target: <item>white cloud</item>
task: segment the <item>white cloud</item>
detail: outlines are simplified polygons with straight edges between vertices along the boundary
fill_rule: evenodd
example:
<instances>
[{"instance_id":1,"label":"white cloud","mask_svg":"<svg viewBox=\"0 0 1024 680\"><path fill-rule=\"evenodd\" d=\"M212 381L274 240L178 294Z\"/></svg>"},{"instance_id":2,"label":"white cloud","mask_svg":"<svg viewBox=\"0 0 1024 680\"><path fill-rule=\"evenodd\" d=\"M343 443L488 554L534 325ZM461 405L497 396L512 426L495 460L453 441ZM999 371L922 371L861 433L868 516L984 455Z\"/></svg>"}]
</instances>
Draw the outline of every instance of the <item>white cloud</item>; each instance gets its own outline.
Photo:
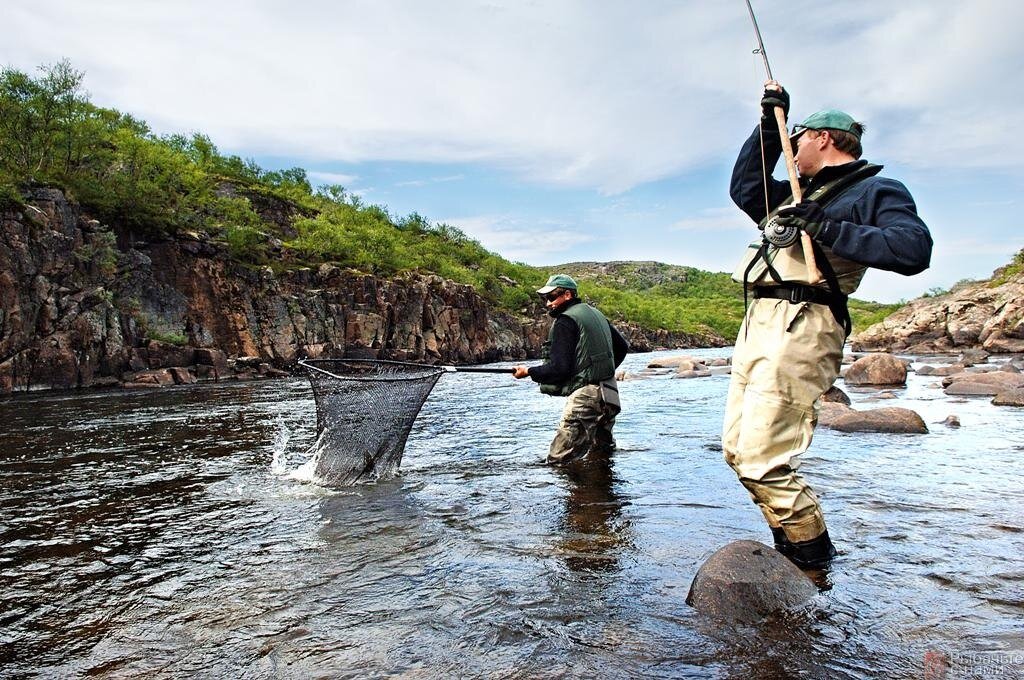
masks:
<instances>
[{"instance_id":1,"label":"white cloud","mask_svg":"<svg viewBox=\"0 0 1024 680\"><path fill-rule=\"evenodd\" d=\"M418 187L427 186L433 184L444 183L462 180L465 176L460 174L454 175L417 180L404 181L395 183L395 187Z\"/></svg>"},{"instance_id":2,"label":"white cloud","mask_svg":"<svg viewBox=\"0 0 1024 680\"><path fill-rule=\"evenodd\" d=\"M474 216L449 218L441 221L456 227L488 249L514 261L530 262L555 261L564 255L569 255L576 247L594 240L594 236L554 223L535 223L528 225L513 216L505 215L480 215Z\"/></svg>"},{"instance_id":3,"label":"white cloud","mask_svg":"<svg viewBox=\"0 0 1024 680\"><path fill-rule=\"evenodd\" d=\"M762 76L746 11L741 3L653 0L635 6L618 2L546 2L355 0L343 3L207 2L141 3L125 0L86 4L70 0L18 0L11 5L0 59L25 69L66 56L85 71L96 103L134 112L162 131L203 130L219 144L253 153L330 160L482 161L506 166L535 181L591 187L613 194L735 152L736 135L753 123ZM1024 4L989 0L908 0L897 5L879 0L831 2L826 11L814 0L758 2L759 18L775 73L794 93L794 114L830 105L850 109L869 121L869 154L917 164L961 162L977 167L1012 167L1023 148L1014 128L1021 99L1018 70L1023 51L1016 34L1024 16Z\"/></svg>"},{"instance_id":4,"label":"white cloud","mask_svg":"<svg viewBox=\"0 0 1024 680\"><path fill-rule=\"evenodd\" d=\"M340 185L347 188L358 180L358 176L354 175L319 171L310 171L308 174L309 179L314 180L320 184L325 184Z\"/></svg>"},{"instance_id":5,"label":"white cloud","mask_svg":"<svg viewBox=\"0 0 1024 680\"><path fill-rule=\"evenodd\" d=\"M670 225L670 231L718 233L725 231L741 230L745 232L751 232L752 224L751 219L735 206L703 209L696 216L684 218Z\"/></svg>"}]
</instances>

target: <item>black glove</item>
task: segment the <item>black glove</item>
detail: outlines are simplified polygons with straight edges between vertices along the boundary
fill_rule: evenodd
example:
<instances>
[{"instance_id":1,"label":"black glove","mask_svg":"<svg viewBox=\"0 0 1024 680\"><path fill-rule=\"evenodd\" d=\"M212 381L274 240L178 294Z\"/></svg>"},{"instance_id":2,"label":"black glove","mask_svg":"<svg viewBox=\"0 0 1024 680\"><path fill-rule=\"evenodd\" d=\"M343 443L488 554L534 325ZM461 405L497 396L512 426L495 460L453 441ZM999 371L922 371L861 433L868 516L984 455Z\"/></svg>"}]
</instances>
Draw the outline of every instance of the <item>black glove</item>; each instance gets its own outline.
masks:
<instances>
[{"instance_id":1,"label":"black glove","mask_svg":"<svg viewBox=\"0 0 1024 680\"><path fill-rule=\"evenodd\" d=\"M761 101L763 116L771 120L775 120L774 108L781 107L786 117L788 117L790 106L790 97L784 88L779 91L766 88Z\"/></svg>"},{"instance_id":2,"label":"black glove","mask_svg":"<svg viewBox=\"0 0 1024 680\"><path fill-rule=\"evenodd\" d=\"M777 215L779 224L785 226L793 226L799 228L815 239L831 247L835 240L835 235L829 233L831 225L822 208L818 203L811 201L785 207L779 210Z\"/></svg>"}]
</instances>

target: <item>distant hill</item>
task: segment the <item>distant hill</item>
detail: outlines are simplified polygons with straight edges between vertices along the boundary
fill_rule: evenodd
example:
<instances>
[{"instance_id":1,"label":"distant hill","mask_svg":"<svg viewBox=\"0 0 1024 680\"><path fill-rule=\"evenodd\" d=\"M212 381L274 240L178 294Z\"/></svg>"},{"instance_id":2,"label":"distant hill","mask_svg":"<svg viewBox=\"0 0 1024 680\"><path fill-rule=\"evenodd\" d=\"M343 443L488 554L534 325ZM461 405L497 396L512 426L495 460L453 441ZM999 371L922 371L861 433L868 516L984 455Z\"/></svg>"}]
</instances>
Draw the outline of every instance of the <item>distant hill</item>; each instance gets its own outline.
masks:
<instances>
[{"instance_id":1,"label":"distant hill","mask_svg":"<svg viewBox=\"0 0 1024 680\"><path fill-rule=\"evenodd\" d=\"M606 313L633 319L644 326L694 332L703 328L712 329L731 341L738 331L744 313L742 287L724 272L710 272L692 267L649 261L614 261L610 262L573 262L546 269L552 272L565 272L579 278L585 296L594 300ZM881 320L901 306L851 299L849 306L855 331L863 329Z\"/></svg>"}]
</instances>

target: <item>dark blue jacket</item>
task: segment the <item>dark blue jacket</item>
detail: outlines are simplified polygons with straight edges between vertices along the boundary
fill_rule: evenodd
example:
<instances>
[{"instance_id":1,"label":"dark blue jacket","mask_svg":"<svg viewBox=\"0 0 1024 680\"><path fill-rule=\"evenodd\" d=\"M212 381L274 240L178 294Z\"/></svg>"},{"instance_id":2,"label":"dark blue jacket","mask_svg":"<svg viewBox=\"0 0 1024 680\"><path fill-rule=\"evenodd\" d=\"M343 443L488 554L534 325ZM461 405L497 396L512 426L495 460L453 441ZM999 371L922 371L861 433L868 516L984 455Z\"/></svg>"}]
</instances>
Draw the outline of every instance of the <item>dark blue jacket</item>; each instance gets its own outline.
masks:
<instances>
[{"instance_id":1,"label":"dark blue jacket","mask_svg":"<svg viewBox=\"0 0 1024 680\"><path fill-rule=\"evenodd\" d=\"M862 180L823 207L828 220L816 239L837 256L862 265L909 275L919 273L929 267L933 241L927 227L918 215L914 201L905 186L897 181L876 175ZM782 155L782 147L777 128L765 126L764 131L764 163L761 158L761 139L757 128L743 146L733 170L730 194L737 206L758 223L766 216L764 178L769 177L768 205L773 210L791 195L790 182L771 179L771 173ZM803 185L805 195L821 185L865 165L867 161L859 160L843 165L825 167Z\"/></svg>"}]
</instances>

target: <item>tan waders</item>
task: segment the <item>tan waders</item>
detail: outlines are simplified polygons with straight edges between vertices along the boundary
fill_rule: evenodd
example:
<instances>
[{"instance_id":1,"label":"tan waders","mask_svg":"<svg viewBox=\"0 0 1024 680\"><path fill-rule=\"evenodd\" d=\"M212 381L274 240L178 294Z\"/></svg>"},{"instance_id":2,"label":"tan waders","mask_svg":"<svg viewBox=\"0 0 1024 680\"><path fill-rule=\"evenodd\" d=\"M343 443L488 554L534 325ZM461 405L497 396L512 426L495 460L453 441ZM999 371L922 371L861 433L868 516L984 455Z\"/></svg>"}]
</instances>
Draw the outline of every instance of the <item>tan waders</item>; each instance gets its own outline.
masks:
<instances>
[{"instance_id":1,"label":"tan waders","mask_svg":"<svg viewBox=\"0 0 1024 680\"><path fill-rule=\"evenodd\" d=\"M576 390L568 396L556 434L550 446L547 462L554 464L565 463L584 456L591 452L609 453L616 448L612 433L616 417L620 410L617 395L610 392L608 386L615 387L614 378L602 385L586 385Z\"/></svg>"},{"instance_id":2,"label":"tan waders","mask_svg":"<svg viewBox=\"0 0 1024 680\"><path fill-rule=\"evenodd\" d=\"M738 335L735 349L723 431L723 451L726 462L732 467L773 530L781 528L790 542L797 545L825 536L826 527L817 497L798 472L800 462L797 457L809 447L816 421L816 401L833 383L839 372L845 335L828 306L806 302L795 304L785 300L762 298L753 301Z\"/></svg>"}]
</instances>

